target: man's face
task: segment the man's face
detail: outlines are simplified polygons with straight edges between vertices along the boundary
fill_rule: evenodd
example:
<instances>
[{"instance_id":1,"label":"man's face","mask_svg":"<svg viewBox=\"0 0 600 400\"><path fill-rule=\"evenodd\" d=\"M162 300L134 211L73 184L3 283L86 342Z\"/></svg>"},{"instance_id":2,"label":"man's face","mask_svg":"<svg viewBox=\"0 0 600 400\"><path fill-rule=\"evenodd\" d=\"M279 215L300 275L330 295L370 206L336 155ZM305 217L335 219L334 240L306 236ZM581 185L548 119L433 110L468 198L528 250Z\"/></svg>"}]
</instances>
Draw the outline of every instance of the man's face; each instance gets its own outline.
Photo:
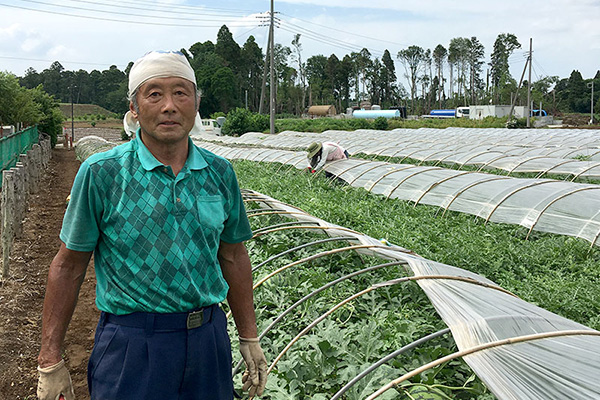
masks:
<instances>
[{"instance_id":1,"label":"man's face","mask_svg":"<svg viewBox=\"0 0 600 400\"><path fill-rule=\"evenodd\" d=\"M153 78L144 83L139 89L137 95L138 111L136 112L131 104L130 109L139 122L144 138L157 143L170 144L185 140L194 125L197 110L196 93L193 83L185 79L177 77Z\"/></svg>"}]
</instances>

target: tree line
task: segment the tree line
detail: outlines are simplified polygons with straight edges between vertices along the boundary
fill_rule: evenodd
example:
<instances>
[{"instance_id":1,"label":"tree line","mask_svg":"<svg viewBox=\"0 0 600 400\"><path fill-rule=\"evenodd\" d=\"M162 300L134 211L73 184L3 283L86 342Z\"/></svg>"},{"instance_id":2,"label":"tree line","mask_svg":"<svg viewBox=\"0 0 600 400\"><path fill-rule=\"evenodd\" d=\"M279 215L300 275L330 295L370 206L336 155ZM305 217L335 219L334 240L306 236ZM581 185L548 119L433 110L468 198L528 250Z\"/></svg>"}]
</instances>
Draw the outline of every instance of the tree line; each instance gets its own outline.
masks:
<instances>
[{"instance_id":1,"label":"tree line","mask_svg":"<svg viewBox=\"0 0 600 400\"><path fill-rule=\"evenodd\" d=\"M303 57L302 38L300 34L295 35L289 46L277 43L274 50L274 70L277 100L276 113L287 115L302 115L310 105L334 104L339 112L366 101L384 108L404 106L413 114L423 114L434 108L453 108L464 105L487 104L510 104L517 95L517 106L526 104L526 80L519 91L518 83L509 71L510 59L521 46L516 36L509 33L500 33L495 40L489 61L485 59L485 47L476 37L451 39L447 46L439 44L433 50L414 45L400 51L394 56L386 49L381 58L375 57L366 49L348 54L341 59L334 54ZM268 110L269 79L265 53L251 35L241 47L234 39L226 25L220 28L215 43L208 41L195 43L188 49L180 49L188 58L196 73L199 87L203 93L200 109L202 117L243 107L255 112ZM127 109L127 78L132 62L122 72L114 65L103 71L68 71L57 61L40 73L30 67L19 80L22 86L29 89L40 87L59 101L98 105L122 115ZM543 76L532 82L534 105L542 103L544 108L554 113L569 112L589 113L591 105L590 83L596 83L594 102L600 107L600 71L591 79L584 79L576 69L569 77ZM403 71L396 71L394 57L402 67ZM406 79L407 88L399 80L399 73Z\"/></svg>"}]
</instances>

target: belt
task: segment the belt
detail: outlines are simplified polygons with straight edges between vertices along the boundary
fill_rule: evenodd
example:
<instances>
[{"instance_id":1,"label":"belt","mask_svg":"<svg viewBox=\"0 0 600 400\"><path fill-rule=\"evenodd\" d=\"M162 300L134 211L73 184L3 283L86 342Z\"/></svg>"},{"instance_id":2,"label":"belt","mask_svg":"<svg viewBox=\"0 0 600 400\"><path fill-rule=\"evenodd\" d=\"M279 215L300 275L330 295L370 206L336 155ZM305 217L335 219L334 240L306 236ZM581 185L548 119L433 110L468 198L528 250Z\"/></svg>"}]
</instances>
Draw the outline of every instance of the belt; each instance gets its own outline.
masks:
<instances>
[{"instance_id":1,"label":"belt","mask_svg":"<svg viewBox=\"0 0 600 400\"><path fill-rule=\"evenodd\" d=\"M119 315L103 312L101 314L101 323L110 323L127 327L142 328L148 331L171 331L191 329L195 329L211 321L213 312L218 308L218 304L216 304L188 312L176 313L153 313L137 312L129 314Z\"/></svg>"}]
</instances>

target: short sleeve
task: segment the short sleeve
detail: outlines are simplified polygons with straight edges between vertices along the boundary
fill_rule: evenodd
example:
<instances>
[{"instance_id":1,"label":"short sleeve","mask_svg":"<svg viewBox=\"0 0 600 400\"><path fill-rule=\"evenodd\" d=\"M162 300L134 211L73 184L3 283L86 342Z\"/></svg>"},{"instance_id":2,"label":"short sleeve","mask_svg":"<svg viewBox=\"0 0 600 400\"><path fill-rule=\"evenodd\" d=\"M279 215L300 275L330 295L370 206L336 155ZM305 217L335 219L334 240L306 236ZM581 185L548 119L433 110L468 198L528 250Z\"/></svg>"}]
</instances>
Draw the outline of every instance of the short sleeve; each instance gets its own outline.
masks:
<instances>
[{"instance_id":1,"label":"short sleeve","mask_svg":"<svg viewBox=\"0 0 600 400\"><path fill-rule=\"evenodd\" d=\"M94 251L99 237L99 227L102 210L100 198L98 194L98 189L94 183L92 170L86 161L80 167L73 184L70 200L66 210L60 235L60 238L65 244L68 249L76 251Z\"/></svg>"},{"instance_id":2,"label":"short sleeve","mask_svg":"<svg viewBox=\"0 0 600 400\"><path fill-rule=\"evenodd\" d=\"M252 238L252 231L248 219L237 179L232 168L231 169L230 179L228 181L228 185L230 197L228 217L227 218L224 225L224 229L221 235L221 240L228 243L239 243L248 240Z\"/></svg>"}]
</instances>

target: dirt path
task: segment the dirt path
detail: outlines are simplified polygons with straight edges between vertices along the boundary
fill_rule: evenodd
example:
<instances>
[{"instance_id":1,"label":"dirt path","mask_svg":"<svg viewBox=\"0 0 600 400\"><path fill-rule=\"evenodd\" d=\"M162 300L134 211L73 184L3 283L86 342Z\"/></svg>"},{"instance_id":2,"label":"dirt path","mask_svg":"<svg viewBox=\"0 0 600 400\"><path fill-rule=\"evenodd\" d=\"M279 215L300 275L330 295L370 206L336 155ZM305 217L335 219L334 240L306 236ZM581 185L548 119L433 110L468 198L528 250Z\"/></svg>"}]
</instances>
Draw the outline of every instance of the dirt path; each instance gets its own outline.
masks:
<instances>
[{"instance_id":1,"label":"dirt path","mask_svg":"<svg viewBox=\"0 0 600 400\"><path fill-rule=\"evenodd\" d=\"M50 166L40 186L40 191L29 198L29 209L26 216L22 237L17 239L12 254L10 271L11 277L0 289L0 399L35 399L37 380L36 368L41 328L41 313L47 275L48 267L59 247L60 242L58 237L65 208L65 201L79 166L73 151L58 148L53 150L53 157L50 161ZM92 262L81 290L77 307L66 338L65 358L73 380L77 400L89 399L86 380L87 362L93 343L93 337L99 313L94 304L95 277Z\"/></svg>"}]
</instances>

